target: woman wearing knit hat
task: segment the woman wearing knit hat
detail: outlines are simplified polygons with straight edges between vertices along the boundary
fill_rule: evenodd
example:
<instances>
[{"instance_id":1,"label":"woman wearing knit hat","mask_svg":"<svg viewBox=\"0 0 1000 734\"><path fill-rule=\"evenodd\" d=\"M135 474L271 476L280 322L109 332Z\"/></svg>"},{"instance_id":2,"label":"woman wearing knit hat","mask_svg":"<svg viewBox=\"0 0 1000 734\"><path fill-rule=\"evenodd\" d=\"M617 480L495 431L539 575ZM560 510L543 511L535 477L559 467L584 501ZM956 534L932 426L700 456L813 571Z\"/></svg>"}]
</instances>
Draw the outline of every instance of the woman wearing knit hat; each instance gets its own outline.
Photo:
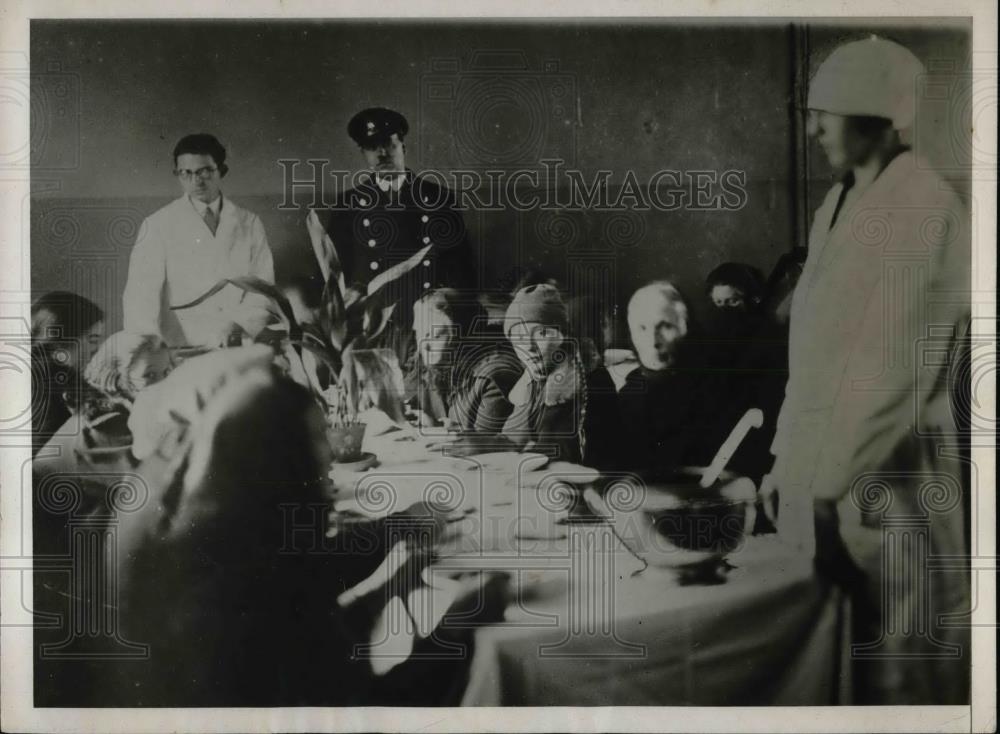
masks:
<instances>
[{"instance_id":1,"label":"woman wearing knit hat","mask_svg":"<svg viewBox=\"0 0 1000 734\"><path fill-rule=\"evenodd\" d=\"M503 428L503 435L520 448L556 449L560 459L601 467L612 466L617 455L615 442L620 424L612 379L603 367L590 369L593 363L568 332L568 315L566 305L558 289L544 283L523 288L515 294L505 316L504 331L524 369L508 397L513 409Z\"/></svg>"},{"instance_id":2,"label":"woman wearing knit hat","mask_svg":"<svg viewBox=\"0 0 1000 734\"><path fill-rule=\"evenodd\" d=\"M961 616L969 609L968 579L960 573L927 574L927 558L965 555L962 468L953 447L959 439L950 407L948 362L920 351L930 335L944 333L960 340L970 309L970 219L961 202L930 166L920 163L900 138L900 131L912 125L917 107L915 91L924 69L914 55L900 45L874 36L838 47L819 68L809 88L810 129L841 176L815 214L805 266L793 298L790 325L789 378L773 444L774 466L762 483L762 494L778 493L778 532L808 549L814 545L817 567L852 593L854 620L852 663L855 703L900 704L964 704L969 700L968 628L940 621ZM887 533L884 526L904 518L921 518L924 528ZM952 348L947 340L935 346L938 355Z\"/></svg>"}]
</instances>

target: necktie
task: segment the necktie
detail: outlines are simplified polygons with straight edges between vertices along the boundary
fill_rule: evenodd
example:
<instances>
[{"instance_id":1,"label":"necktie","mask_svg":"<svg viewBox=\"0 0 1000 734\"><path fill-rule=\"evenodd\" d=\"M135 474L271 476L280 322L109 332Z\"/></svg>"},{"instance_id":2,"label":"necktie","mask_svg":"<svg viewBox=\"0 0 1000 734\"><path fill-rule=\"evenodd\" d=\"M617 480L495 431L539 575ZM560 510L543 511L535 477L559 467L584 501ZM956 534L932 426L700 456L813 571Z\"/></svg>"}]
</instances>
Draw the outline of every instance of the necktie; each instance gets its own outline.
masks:
<instances>
[{"instance_id":1,"label":"necktie","mask_svg":"<svg viewBox=\"0 0 1000 734\"><path fill-rule=\"evenodd\" d=\"M207 206L203 218L214 237L215 236L219 221L218 216L211 206Z\"/></svg>"}]
</instances>

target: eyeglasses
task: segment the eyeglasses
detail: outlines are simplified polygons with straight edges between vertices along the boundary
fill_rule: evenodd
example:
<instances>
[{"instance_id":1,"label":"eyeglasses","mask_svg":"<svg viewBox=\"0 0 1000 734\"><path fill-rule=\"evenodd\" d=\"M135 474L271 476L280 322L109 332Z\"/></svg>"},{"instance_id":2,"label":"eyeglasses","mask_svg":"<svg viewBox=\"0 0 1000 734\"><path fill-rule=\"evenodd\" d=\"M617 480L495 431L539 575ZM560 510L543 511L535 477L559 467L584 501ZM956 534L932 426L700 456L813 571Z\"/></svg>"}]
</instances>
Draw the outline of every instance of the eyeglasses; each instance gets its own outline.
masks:
<instances>
[{"instance_id":1,"label":"eyeglasses","mask_svg":"<svg viewBox=\"0 0 1000 734\"><path fill-rule=\"evenodd\" d=\"M176 175L185 180L209 178L213 177L218 171L218 167L206 166L193 171L189 169L181 169L175 170Z\"/></svg>"}]
</instances>

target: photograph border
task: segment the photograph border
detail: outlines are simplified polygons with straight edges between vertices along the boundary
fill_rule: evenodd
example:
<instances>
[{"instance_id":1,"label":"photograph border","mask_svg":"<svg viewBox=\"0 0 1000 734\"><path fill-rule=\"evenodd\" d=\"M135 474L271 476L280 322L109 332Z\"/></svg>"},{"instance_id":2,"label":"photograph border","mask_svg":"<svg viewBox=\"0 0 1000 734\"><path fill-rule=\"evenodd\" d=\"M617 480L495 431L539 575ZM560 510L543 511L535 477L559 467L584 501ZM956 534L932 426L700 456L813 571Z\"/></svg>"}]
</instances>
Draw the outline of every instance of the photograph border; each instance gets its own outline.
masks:
<instances>
[{"instance_id":1,"label":"photograph border","mask_svg":"<svg viewBox=\"0 0 1000 734\"><path fill-rule=\"evenodd\" d=\"M970 705L941 707L610 707L478 708L72 709L34 708L32 701L31 582L22 580L31 566L31 523L22 520L32 509L22 504L30 474L31 442L4 441L0 454L0 595L2 606L0 629L0 727L3 731L104 732L216 731L235 732L300 731L727 731L996 731L996 652L995 435L992 442L973 443L972 454L981 484L973 496L973 525L979 532L973 543L974 608L972 615L972 684ZM0 57L27 65L29 56L29 20L38 18L279 19L339 18L460 19L494 18L557 21L561 18L656 18L713 22L736 18L797 18L830 21L877 16L907 18L965 15L973 19L972 49L973 73L994 82L975 88L976 134L996 141L997 8L990 0L900 2L891 0L819 0L806 4L793 2L709 0L670 3L647 1L609 3L559 2L531 6L457 0L384 0L380 3L242 0L238 3L209 0L140 4L123 0L88 2L14 0L0 7ZM0 319L26 330L31 297L29 228L25 220L30 191L29 172L0 168ZM996 299L996 160L991 167L976 161L973 171L973 336L995 337ZM30 105L4 102L0 130L0 151L7 152L24 143ZM28 371L7 370L3 399L25 404L30 391ZM995 364L981 387L992 399L987 407L995 427Z\"/></svg>"}]
</instances>

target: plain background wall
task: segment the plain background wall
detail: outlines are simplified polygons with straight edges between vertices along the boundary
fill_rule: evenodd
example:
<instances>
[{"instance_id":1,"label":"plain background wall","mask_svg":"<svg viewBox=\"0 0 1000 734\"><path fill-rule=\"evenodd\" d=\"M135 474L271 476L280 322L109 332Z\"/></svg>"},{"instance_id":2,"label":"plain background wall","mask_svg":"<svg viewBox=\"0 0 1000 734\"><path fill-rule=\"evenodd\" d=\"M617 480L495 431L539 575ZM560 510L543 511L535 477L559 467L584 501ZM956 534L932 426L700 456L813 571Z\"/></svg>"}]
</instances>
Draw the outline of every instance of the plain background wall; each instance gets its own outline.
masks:
<instances>
[{"instance_id":1,"label":"plain background wall","mask_svg":"<svg viewBox=\"0 0 1000 734\"><path fill-rule=\"evenodd\" d=\"M629 170L643 183L657 170L745 171L748 199L739 211L474 211L465 215L478 256L482 289L497 288L514 266L544 268L575 290L597 295L623 307L630 291L647 279L671 275L697 301L707 271L724 260L744 260L768 272L781 254L802 243L795 209L813 209L830 184L830 173L815 146L795 151L796 65L808 75L835 44L875 30L908 45L945 84L945 94L922 100L914 147L959 184L967 173L969 113L962 105L968 60L968 23L928 21L919 27L816 23L797 31L807 39L808 58L798 58L790 24L561 21L525 23L331 22L114 22L34 21L31 27L32 97L32 287L36 295L57 288L79 291L107 308L110 328L118 328L129 254L142 219L180 193L169 155L177 139L188 132L213 131L228 148L232 171L223 183L226 194L263 217L281 280L314 268L300 211L280 211L284 178L277 159L326 159L332 169L356 170L363 160L345 130L348 119L362 107L385 104L408 116L407 163L414 169L490 168L511 171L555 157L588 176L609 169L612 196ZM796 157L808 156L808 175L797 174Z\"/></svg>"}]
</instances>

